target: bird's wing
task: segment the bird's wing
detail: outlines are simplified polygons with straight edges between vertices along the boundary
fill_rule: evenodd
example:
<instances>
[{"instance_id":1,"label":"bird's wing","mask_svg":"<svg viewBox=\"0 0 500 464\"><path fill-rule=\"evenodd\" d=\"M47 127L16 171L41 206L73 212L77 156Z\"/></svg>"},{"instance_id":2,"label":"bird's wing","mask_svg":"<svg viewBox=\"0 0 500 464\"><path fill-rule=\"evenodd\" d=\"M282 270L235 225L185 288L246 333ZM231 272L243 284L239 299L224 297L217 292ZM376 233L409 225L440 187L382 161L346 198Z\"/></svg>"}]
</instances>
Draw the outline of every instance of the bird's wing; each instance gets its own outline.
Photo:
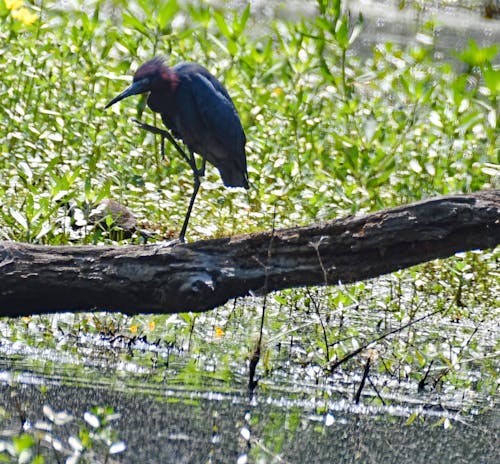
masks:
<instances>
[{"instance_id":1,"label":"bird's wing","mask_svg":"<svg viewBox=\"0 0 500 464\"><path fill-rule=\"evenodd\" d=\"M217 139L218 143L226 148L229 153L234 156L241 169L246 170L246 160L244 150L246 141L244 132L236 110L227 92L222 86L214 77L207 73L201 73L199 72L191 76L191 83L190 88L192 97L205 126L209 129L210 134Z\"/></svg>"}]
</instances>

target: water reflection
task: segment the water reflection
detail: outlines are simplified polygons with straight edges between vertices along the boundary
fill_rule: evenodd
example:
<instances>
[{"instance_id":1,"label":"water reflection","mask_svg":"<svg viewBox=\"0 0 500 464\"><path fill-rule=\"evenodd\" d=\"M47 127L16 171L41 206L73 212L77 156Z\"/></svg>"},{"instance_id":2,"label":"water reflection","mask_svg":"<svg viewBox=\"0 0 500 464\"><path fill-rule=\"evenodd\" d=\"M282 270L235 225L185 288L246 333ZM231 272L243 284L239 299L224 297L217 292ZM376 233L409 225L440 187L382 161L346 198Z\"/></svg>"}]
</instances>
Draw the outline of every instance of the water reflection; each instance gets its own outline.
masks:
<instances>
[{"instance_id":1,"label":"water reflection","mask_svg":"<svg viewBox=\"0 0 500 464\"><path fill-rule=\"evenodd\" d=\"M196 392L180 389L156 388L139 392L134 388L105 385L66 385L69 378L46 379L43 393L35 377L24 376L25 382L5 382L5 370L0 387L7 417L2 420L2 429L14 427L18 419L11 392L16 392L18 403L24 408L31 423L43 417L42 406L49 404L55 409L68 411L79 418L95 403L110 405L121 415L115 426L127 445L127 450L113 458L117 462L141 463L266 462L314 463L347 462L382 462L387 463L414 462L467 463L474 462L491 463L498 462L498 416L480 416L475 420L461 418L449 413L420 409L418 419L410 426L406 425L411 407L372 408L363 406L354 407L347 401L278 398L273 395L258 395L250 405L245 394L218 392ZM70 424L58 433L62 440L75 431L76 424ZM446 415L451 417L448 427L433 425Z\"/></svg>"},{"instance_id":2,"label":"water reflection","mask_svg":"<svg viewBox=\"0 0 500 464\"><path fill-rule=\"evenodd\" d=\"M94 353L93 367L68 358L47 365L32 361L40 359L41 353L30 352L30 358L2 344L2 354L0 358L0 389L3 400L0 416L0 431L11 430L20 426L20 410L26 416L27 424L35 424L44 418L43 408L49 405L55 411L67 411L76 418L80 418L95 405L111 405L120 416L114 425L127 448L107 462L190 463L298 462L384 462L497 463L498 459L499 413L493 409L489 414L465 417L451 407L455 399L442 395L433 401L427 396L395 395L390 406L371 404L368 397L358 405L352 402L352 380L339 376L329 385L316 385L302 381L296 382L283 379L261 379L255 395L249 401L245 376L235 376L231 383L201 372L185 377L184 385L175 379L175 373L181 372L189 361L172 363L168 368L146 368L135 363L133 358L118 369L107 369L103 358L100 366ZM63 441L78 433L78 420L57 429L57 438Z\"/></svg>"}]
</instances>

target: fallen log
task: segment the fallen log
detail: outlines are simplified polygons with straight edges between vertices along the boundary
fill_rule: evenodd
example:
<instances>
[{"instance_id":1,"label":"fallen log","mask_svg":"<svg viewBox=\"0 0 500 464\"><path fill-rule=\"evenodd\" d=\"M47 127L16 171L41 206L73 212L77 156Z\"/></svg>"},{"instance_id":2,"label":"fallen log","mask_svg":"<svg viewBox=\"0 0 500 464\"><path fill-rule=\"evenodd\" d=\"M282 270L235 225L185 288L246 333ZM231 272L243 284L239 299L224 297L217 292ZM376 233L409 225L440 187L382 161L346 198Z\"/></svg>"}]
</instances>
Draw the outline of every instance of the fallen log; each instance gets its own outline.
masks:
<instances>
[{"instance_id":1,"label":"fallen log","mask_svg":"<svg viewBox=\"0 0 500 464\"><path fill-rule=\"evenodd\" d=\"M314 285L334 285L340 281L347 283L370 278L434 259L448 257L459 251L493 248L500 243L500 189L467 194L439 197L362 216L349 217L309 226L167 246L158 245L113 247L97 246L44 246L0 241L0 316L13 316L64 311L119 311L130 314L145 312L168 313L186 311L207 311L234 298L294 287Z\"/></svg>"}]
</instances>

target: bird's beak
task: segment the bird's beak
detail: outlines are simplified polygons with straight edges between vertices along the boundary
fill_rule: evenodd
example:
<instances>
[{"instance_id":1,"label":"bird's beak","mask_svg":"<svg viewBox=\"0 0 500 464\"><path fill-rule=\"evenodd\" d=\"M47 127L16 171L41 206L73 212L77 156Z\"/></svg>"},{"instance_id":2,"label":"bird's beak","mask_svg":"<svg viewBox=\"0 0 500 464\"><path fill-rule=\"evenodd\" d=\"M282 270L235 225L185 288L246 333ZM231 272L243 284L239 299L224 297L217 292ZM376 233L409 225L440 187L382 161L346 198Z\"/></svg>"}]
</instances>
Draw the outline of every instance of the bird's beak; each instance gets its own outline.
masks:
<instances>
[{"instance_id":1,"label":"bird's beak","mask_svg":"<svg viewBox=\"0 0 500 464\"><path fill-rule=\"evenodd\" d=\"M133 84L117 96L110 101L105 107L105 109L118 102L119 101L132 95L140 94L146 92L150 90L150 84L149 79L145 78L133 82Z\"/></svg>"}]
</instances>

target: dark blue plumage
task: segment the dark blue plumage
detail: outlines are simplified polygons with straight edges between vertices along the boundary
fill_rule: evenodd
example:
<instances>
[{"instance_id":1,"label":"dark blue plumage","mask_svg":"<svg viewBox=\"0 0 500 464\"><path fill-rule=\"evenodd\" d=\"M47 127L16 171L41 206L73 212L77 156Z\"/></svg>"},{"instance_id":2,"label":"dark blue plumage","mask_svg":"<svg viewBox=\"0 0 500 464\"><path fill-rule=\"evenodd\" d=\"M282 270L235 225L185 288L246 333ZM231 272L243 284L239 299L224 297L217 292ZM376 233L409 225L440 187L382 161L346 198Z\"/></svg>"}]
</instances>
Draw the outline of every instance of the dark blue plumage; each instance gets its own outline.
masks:
<instances>
[{"instance_id":1,"label":"dark blue plumage","mask_svg":"<svg viewBox=\"0 0 500 464\"><path fill-rule=\"evenodd\" d=\"M246 138L236 109L226 89L207 69L195 63L181 63L171 68L166 66L163 58L157 57L139 67L134 76L132 85L108 103L107 107L131 95L149 92L148 105L154 112L160 113L164 124L172 132L173 136L183 141L189 150L191 157L187 156L176 143L176 147L190 164L195 177L195 187L181 235L183 240L193 202L199 187L199 177L204 174L205 161L209 162L218 169L225 186L249 188L245 150ZM201 169L197 169L193 153L201 155L204 161ZM159 133L163 131L141 123L144 129Z\"/></svg>"},{"instance_id":2,"label":"dark blue plumage","mask_svg":"<svg viewBox=\"0 0 500 464\"><path fill-rule=\"evenodd\" d=\"M234 104L223 85L204 67L193 63L181 63L171 68L166 67L162 58L157 57L141 66L135 73L132 86L109 103L107 107L128 96L139 93L149 92L148 105L153 111L160 113L164 123L172 132L175 137L182 139L190 151L199 154L218 169L225 185L229 187L241 187L248 188L248 180L245 151L246 138Z\"/></svg>"}]
</instances>

